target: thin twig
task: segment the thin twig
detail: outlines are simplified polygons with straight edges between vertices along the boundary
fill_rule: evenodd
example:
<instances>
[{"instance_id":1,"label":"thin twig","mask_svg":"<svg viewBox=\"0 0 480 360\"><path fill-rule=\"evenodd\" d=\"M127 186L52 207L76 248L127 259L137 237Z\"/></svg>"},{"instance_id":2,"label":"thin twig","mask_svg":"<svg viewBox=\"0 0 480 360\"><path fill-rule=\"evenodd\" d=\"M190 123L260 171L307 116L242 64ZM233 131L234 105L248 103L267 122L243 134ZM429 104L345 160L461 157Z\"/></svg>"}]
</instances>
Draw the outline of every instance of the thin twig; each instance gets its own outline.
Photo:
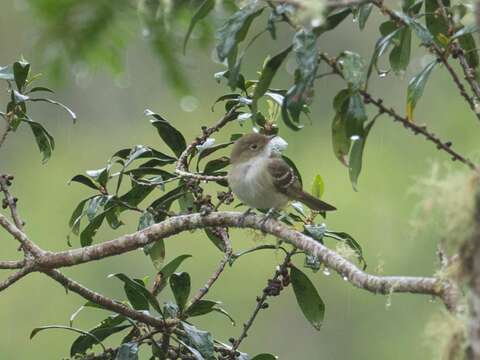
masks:
<instances>
[{"instance_id":1,"label":"thin twig","mask_svg":"<svg viewBox=\"0 0 480 360\"><path fill-rule=\"evenodd\" d=\"M0 283L0 291L2 291L10 286L25 276L33 271L33 267L31 266L26 266L9 276L7 279Z\"/></svg>"},{"instance_id":2,"label":"thin twig","mask_svg":"<svg viewBox=\"0 0 480 360\"><path fill-rule=\"evenodd\" d=\"M222 228L217 228L223 241L225 248L225 252L223 257L214 273L210 277L207 281L202 288L200 288L196 294L191 298L189 307L193 306L196 303L204 297L210 289L214 283L219 277L224 270L230 259L232 254L232 249L230 240L226 229Z\"/></svg>"},{"instance_id":3,"label":"thin twig","mask_svg":"<svg viewBox=\"0 0 480 360\"><path fill-rule=\"evenodd\" d=\"M296 249L294 249L287 254L284 260L280 266L275 271L273 278L269 282L267 286L263 291L261 297L257 297L257 303L252 313L246 323L244 324L243 329L239 337L233 343L231 351L231 358L235 360L235 355L236 351L239 347L242 342L248 335L248 331L251 327L261 309L268 307L266 301L270 294L269 290L271 283L277 282L281 275L285 272L293 254L295 253Z\"/></svg>"},{"instance_id":4,"label":"thin twig","mask_svg":"<svg viewBox=\"0 0 480 360\"><path fill-rule=\"evenodd\" d=\"M2 147L8 135L11 130L11 128L7 123L7 125L2 131L0 134L0 148Z\"/></svg>"},{"instance_id":5,"label":"thin twig","mask_svg":"<svg viewBox=\"0 0 480 360\"><path fill-rule=\"evenodd\" d=\"M187 147L180 156L176 164L176 168L175 172L182 177L187 178L192 178L205 181L220 181L226 178L223 176L216 176L206 175L195 173L189 172L188 167L188 157L196 150L197 146L201 145L214 133L218 131L231 121L235 120L237 118L236 113L237 107L233 107L213 126L209 128L203 129L203 133L202 136L198 137L190 144Z\"/></svg>"},{"instance_id":6,"label":"thin twig","mask_svg":"<svg viewBox=\"0 0 480 360\"><path fill-rule=\"evenodd\" d=\"M363 90L360 91L366 103L370 103L377 107L382 112L387 114L396 121L398 121L402 123L404 127L412 131L415 135L420 134L428 140L436 145L438 149L446 152L452 156L452 160L459 160L474 171L477 167L471 160L452 149L452 143L448 141L443 141L427 129L426 126L416 124L408 120L408 119L397 114L393 108L387 108L383 103L383 99L376 99L370 95L367 91ZM338 66L336 58L330 58L326 53L321 53L320 56L335 72L341 76L343 76L342 72Z\"/></svg>"}]
</instances>

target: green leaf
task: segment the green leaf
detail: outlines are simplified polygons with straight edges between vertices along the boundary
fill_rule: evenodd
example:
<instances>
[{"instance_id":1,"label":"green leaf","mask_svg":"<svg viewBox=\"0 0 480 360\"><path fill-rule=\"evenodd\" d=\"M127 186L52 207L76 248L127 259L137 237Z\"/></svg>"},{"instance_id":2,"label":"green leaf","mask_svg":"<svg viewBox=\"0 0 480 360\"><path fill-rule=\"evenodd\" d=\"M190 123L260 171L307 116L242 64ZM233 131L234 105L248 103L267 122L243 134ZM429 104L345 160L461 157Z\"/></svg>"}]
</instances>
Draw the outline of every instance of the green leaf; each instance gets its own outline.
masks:
<instances>
[{"instance_id":1,"label":"green leaf","mask_svg":"<svg viewBox=\"0 0 480 360\"><path fill-rule=\"evenodd\" d=\"M402 30L404 28L397 28L393 21L388 21L383 23L380 27L381 30L385 30L382 33L383 37L378 40L375 47L370 63L367 73L367 79L369 79L373 70L377 66L378 58L383 55L390 45L394 44L394 42L398 35Z\"/></svg>"},{"instance_id":2,"label":"green leaf","mask_svg":"<svg viewBox=\"0 0 480 360\"><path fill-rule=\"evenodd\" d=\"M326 225L324 224L308 224L304 225L304 233L310 236L314 239L323 244L323 238L326 231Z\"/></svg>"},{"instance_id":3,"label":"green leaf","mask_svg":"<svg viewBox=\"0 0 480 360\"><path fill-rule=\"evenodd\" d=\"M225 231L220 228L205 228L204 230L206 234L209 239L220 251L225 252L225 245L223 240L221 236L216 233L216 231Z\"/></svg>"},{"instance_id":4,"label":"green leaf","mask_svg":"<svg viewBox=\"0 0 480 360\"><path fill-rule=\"evenodd\" d=\"M407 94L407 116L410 121L413 121L413 112L416 105L418 101L422 95L427 81L431 73L438 63L436 59L431 62L432 63L427 64L423 70L418 74L411 79L408 85Z\"/></svg>"},{"instance_id":5,"label":"green leaf","mask_svg":"<svg viewBox=\"0 0 480 360\"><path fill-rule=\"evenodd\" d=\"M342 114L346 117L346 126L347 136L351 138L353 136L360 136L364 134L363 126L367 118L365 106L362 97L357 93L355 93L350 96L345 104L346 108L342 110Z\"/></svg>"},{"instance_id":6,"label":"green leaf","mask_svg":"<svg viewBox=\"0 0 480 360\"><path fill-rule=\"evenodd\" d=\"M153 208L156 211L161 211L159 210L168 211L170 208L172 203L184 194L185 190L183 185L181 185L165 194L151 203L149 207ZM163 220L167 216L164 214L155 220L159 221Z\"/></svg>"},{"instance_id":7,"label":"green leaf","mask_svg":"<svg viewBox=\"0 0 480 360\"><path fill-rule=\"evenodd\" d=\"M143 249L145 254L150 256L152 262L154 266L157 270L163 265L165 257L166 252L165 250L164 239L161 239L154 242L155 243L147 244Z\"/></svg>"},{"instance_id":8,"label":"green leaf","mask_svg":"<svg viewBox=\"0 0 480 360\"><path fill-rule=\"evenodd\" d=\"M224 156L223 157L209 161L205 166L204 171L205 174L211 174L215 172L224 168L230 164L230 160L228 157Z\"/></svg>"},{"instance_id":9,"label":"green leaf","mask_svg":"<svg viewBox=\"0 0 480 360\"><path fill-rule=\"evenodd\" d=\"M236 51L238 44L244 40L251 25L254 19L262 13L263 8L257 9L255 1L240 9L231 16L218 30L216 36L217 40L217 44L216 48L219 60L223 61L232 54L233 51Z\"/></svg>"},{"instance_id":10,"label":"green leaf","mask_svg":"<svg viewBox=\"0 0 480 360\"><path fill-rule=\"evenodd\" d=\"M190 289L191 283L189 274L185 272L181 272L179 273L174 273L169 277L170 286L174 295L177 304L181 312L184 310L190 293Z\"/></svg>"},{"instance_id":11,"label":"green leaf","mask_svg":"<svg viewBox=\"0 0 480 360\"><path fill-rule=\"evenodd\" d=\"M43 156L42 162L45 163L49 160L53 151L55 147L55 142L53 137L41 124L31 120L25 118L24 122L25 120L29 124L31 129L33 133L38 147Z\"/></svg>"},{"instance_id":12,"label":"green leaf","mask_svg":"<svg viewBox=\"0 0 480 360\"><path fill-rule=\"evenodd\" d=\"M450 41L454 39L459 38L463 36L468 34L472 34L478 32L479 30L478 26L475 24L470 24L462 27L458 30L451 36Z\"/></svg>"},{"instance_id":13,"label":"green leaf","mask_svg":"<svg viewBox=\"0 0 480 360\"><path fill-rule=\"evenodd\" d=\"M87 186L88 187L93 188L91 189L99 190L99 186L90 178L84 175L79 174L79 175L74 176L69 182L69 183L73 182L77 182Z\"/></svg>"},{"instance_id":14,"label":"green leaf","mask_svg":"<svg viewBox=\"0 0 480 360\"><path fill-rule=\"evenodd\" d=\"M138 344L134 342L130 342L132 343L126 343L122 344L118 350L116 355L115 360L138 360L138 350L139 352Z\"/></svg>"},{"instance_id":15,"label":"green leaf","mask_svg":"<svg viewBox=\"0 0 480 360\"><path fill-rule=\"evenodd\" d=\"M394 72L398 73L406 70L410 61L411 49L411 29L408 27L404 27L399 30L393 40L398 43L393 49L390 54L390 64Z\"/></svg>"},{"instance_id":16,"label":"green leaf","mask_svg":"<svg viewBox=\"0 0 480 360\"><path fill-rule=\"evenodd\" d=\"M366 127L364 131L363 135L358 136L354 139L349 159L349 174L352 185L354 190L357 191L358 178L362 168L362 161L363 153L366 142L367 137L374 123L373 119Z\"/></svg>"},{"instance_id":17,"label":"green leaf","mask_svg":"<svg viewBox=\"0 0 480 360\"><path fill-rule=\"evenodd\" d=\"M314 179L312 185L312 192L311 190L312 195L320 199L322 196L324 192L324 186L325 188L324 182L321 176L317 174Z\"/></svg>"},{"instance_id":18,"label":"green leaf","mask_svg":"<svg viewBox=\"0 0 480 360\"><path fill-rule=\"evenodd\" d=\"M304 315L316 330L320 330L322 324L324 319L325 305L314 286L307 276L302 271L295 267L291 267L290 273L292 285L296 298L298 304Z\"/></svg>"},{"instance_id":19,"label":"green leaf","mask_svg":"<svg viewBox=\"0 0 480 360\"><path fill-rule=\"evenodd\" d=\"M34 329L33 329L30 335L30 339L32 339L35 335L44 330L53 329L61 329L70 331L82 334L85 338L90 340L91 344L90 347L94 345L94 344L98 344L102 346L103 350L107 348L102 344L100 339L95 335L89 332L79 329L68 326L58 325L49 325L47 326L38 327Z\"/></svg>"},{"instance_id":20,"label":"green leaf","mask_svg":"<svg viewBox=\"0 0 480 360\"><path fill-rule=\"evenodd\" d=\"M72 230L73 233L78 235L80 224L81 218L83 217L84 213L83 213L86 203L92 199L92 197L83 200L77 205L72 214L69 221L69 226Z\"/></svg>"},{"instance_id":21,"label":"green leaf","mask_svg":"<svg viewBox=\"0 0 480 360\"><path fill-rule=\"evenodd\" d=\"M192 257L191 255L185 254L186 255L181 255L177 257L165 265L163 267L159 272L159 277L160 277L158 286L157 287L157 291L159 292L165 287L167 279L172 275L185 259Z\"/></svg>"},{"instance_id":22,"label":"green leaf","mask_svg":"<svg viewBox=\"0 0 480 360\"><path fill-rule=\"evenodd\" d=\"M42 87L41 86L37 87L34 87L27 92L27 93L40 92L45 92L54 93L54 91L46 87Z\"/></svg>"},{"instance_id":23,"label":"green leaf","mask_svg":"<svg viewBox=\"0 0 480 360\"><path fill-rule=\"evenodd\" d=\"M367 266L367 264L363 256L363 252L362 248L358 242L350 235L347 233L343 232L339 232L329 231L328 230L324 232L324 236L332 238L343 242L353 250L354 250L361 265L362 263L363 265L363 270L365 270Z\"/></svg>"},{"instance_id":24,"label":"green leaf","mask_svg":"<svg viewBox=\"0 0 480 360\"><path fill-rule=\"evenodd\" d=\"M339 62L342 68L342 73L350 88L355 91L359 90L365 83L366 79L366 68L365 63L359 54L350 51L346 51L341 54L339 58Z\"/></svg>"},{"instance_id":25,"label":"green leaf","mask_svg":"<svg viewBox=\"0 0 480 360\"><path fill-rule=\"evenodd\" d=\"M358 12L358 21L360 30L363 30L370 15L373 8L373 4L371 3L367 3L360 6Z\"/></svg>"},{"instance_id":26,"label":"green leaf","mask_svg":"<svg viewBox=\"0 0 480 360\"><path fill-rule=\"evenodd\" d=\"M142 284L129 278L128 276L122 273L117 273L115 274L110 274L107 278L115 277L122 281L125 287L124 287L127 297L129 300L133 299L135 304L140 304L140 302L146 300L157 312L161 314L161 309L158 301L155 296L151 294L149 290ZM126 291L128 286L128 292ZM132 297L135 296L135 299Z\"/></svg>"},{"instance_id":27,"label":"green leaf","mask_svg":"<svg viewBox=\"0 0 480 360\"><path fill-rule=\"evenodd\" d=\"M214 351L214 346L213 339L212 335L208 332L197 329L195 326L182 322L182 326L185 331L190 343L195 349L199 351L202 356L207 360L215 360Z\"/></svg>"},{"instance_id":28,"label":"green leaf","mask_svg":"<svg viewBox=\"0 0 480 360\"><path fill-rule=\"evenodd\" d=\"M107 211L111 210L107 210L95 216L84 229L80 234L80 242L82 247L89 246L93 243L93 239L106 216Z\"/></svg>"},{"instance_id":29,"label":"green leaf","mask_svg":"<svg viewBox=\"0 0 480 360\"><path fill-rule=\"evenodd\" d=\"M340 11L329 14L325 20L322 25L314 29L314 33L317 37L324 33L325 32L332 30L336 27L352 13L352 11L350 8L346 8L341 10Z\"/></svg>"},{"instance_id":30,"label":"green leaf","mask_svg":"<svg viewBox=\"0 0 480 360\"><path fill-rule=\"evenodd\" d=\"M22 92L23 89L26 83L30 69L30 64L23 60L22 61L18 61L13 64L13 71L15 82L17 86L18 91Z\"/></svg>"},{"instance_id":31,"label":"green leaf","mask_svg":"<svg viewBox=\"0 0 480 360\"><path fill-rule=\"evenodd\" d=\"M186 148L186 143L185 139L181 133L169 123L169 122L159 115L147 109L145 112L145 116L152 116L155 120L150 120L151 124L156 128L158 133L162 139L169 147L178 158Z\"/></svg>"},{"instance_id":32,"label":"green leaf","mask_svg":"<svg viewBox=\"0 0 480 360\"><path fill-rule=\"evenodd\" d=\"M199 21L203 19L214 9L215 5L215 0L204 0L200 6L198 8L192 18L190 22L188 30L184 40L183 48L184 54L186 51L187 43L188 43L190 36L196 25Z\"/></svg>"},{"instance_id":33,"label":"green leaf","mask_svg":"<svg viewBox=\"0 0 480 360\"><path fill-rule=\"evenodd\" d=\"M98 325L89 331L88 330L88 335L84 334L77 338L72 344L70 350L70 354L72 357L77 354L83 354L94 345L100 341L102 341L112 335L132 326L131 324L125 325L120 325L127 319L121 315L113 315L115 316L110 316L105 319ZM94 337L90 336L93 335Z\"/></svg>"},{"instance_id":34,"label":"green leaf","mask_svg":"<svg viewBox=\"0 0 480 360\"><path fill-rule=\"evenodd\" d=\"M261 353L263 354L259 354L253 357L252 360L277 360L277 357L271 354L265 353Z\"/></svg>"},{"instance_id":35,"label":"green leaf","mask_svg":"<svg viewBox=\"0 0 480 360\"><path fill-rule=\"evenodd\" d=\"M289 89L282 104L282 118L287 126L296 131L302 128L298 125L301 112L305 112L307 107L311 102L314 95L314 90L313 85L318 67L318 51L316 43L317 37L313 32L305 30L300 30L295 34L293 42L293 50L295 54L298 67L295 74L295 85Z\"/></svg>"},{"instance_id":36,"label":"green leaf","mask_svg":"<svg viewBox=\"0 0 480 360\"><path fill-rule=\"evenodd\" d=\"M70 108L63 104L54 100L47 98L29 98L29 101L36 102L44 102L55 105L61 108L67 112L74 122L77 120L77 116L76 115Z\"/></svg>"},{"instance_id":37,"label":"green leaf","mask_svg":"<svg viewBox=\"0 0 480 360\"><path fill-rule=\"evenodd\" d=\"M434 37L430 31L421 23L416 20L417 19L412 18L407 15L397 11L394 11L395 16L401 20L414 31L417 37L421 40L422 44L429 46L434 41ZM436 0L427 0L430 1L438 1Z\"/></svg>"},{"instance_id":38,"label":"green leaf","mask_svg":"<svg viewBox=\"0 0 480 360\"><path fill-rule=\"evenodd\" d=\"M463 50L468 64L472 69L476 69L479 64L479 56L478 51L475 40L472 34L467 33L459 37L458 40Z\"/></svg>"},{"instance_id":39,"label":"green leaf","mask_svg":"<svg viewBox=\"0 0 480 360\"><path fill-rule=\"evenodd\" d=\"M441 14L442 14L439 9L439 1L437 0L425 0L425 21L427 28L433 37L434 37L437 44L442 45L441 38L442 36L447 39L448 37L448 30L449 26ZM451 5L449 0L440 0L447 8Z\"/></svg>"},{"instance_id":40,"label":"green leaf","mask_svg":"<svg viewBox=\"0 0 480 360\"><path fill-rule=\"evenodd\" d=\"M186 309L185 314L188 318L189 317L201 316L213 312L218 312L224 315L229 318L233 325L235 325L235 321L223 308L219 306L221 302L209 300L205 300L201 299Z\"/></svg>"},{"instance_id":41,"label":"green leaf","mask_svg":"<svg viewBox=\"0 0 480 360\"><path fill-rule=\"evenodd\" d=\"M341 163L348 167L348 156L350 149L351 142L350 138L347 134L347 130L345 118L339 113L337 113L334 118L332 122L332 144L334 153Z\"/></svg>"},{"instance_id":42,"label":"green leaf","mask_svg":"<svg viewBox=\"0 0 480 360\"><path fill-rule=\"evenodd\" d=\"M264 66L258 82L256 85L253 95L253 99L257 100L265 94L268 90L273 79L273 78L283 62L290 52L291 52L294 47L290 46L278 54L274 56L267 61Z\"/></svg>"}]
</instances>

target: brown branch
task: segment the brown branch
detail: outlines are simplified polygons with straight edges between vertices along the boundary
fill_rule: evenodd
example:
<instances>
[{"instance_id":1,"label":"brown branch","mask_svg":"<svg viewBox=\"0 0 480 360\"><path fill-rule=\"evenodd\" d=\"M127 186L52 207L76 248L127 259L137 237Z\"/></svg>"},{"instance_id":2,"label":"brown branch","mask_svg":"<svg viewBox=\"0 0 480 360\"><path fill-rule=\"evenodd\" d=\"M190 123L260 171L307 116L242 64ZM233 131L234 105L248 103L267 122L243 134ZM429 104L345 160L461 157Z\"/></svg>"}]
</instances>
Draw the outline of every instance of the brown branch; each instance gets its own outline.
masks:
<instances>
[{"instance_id":1,"label":"brown branch","mask_svg":"<svg viewBox=\"0 0 480 360\"><path fill-rule=\"evenodd\" d=\"M393 108L387 108L383 103L383 99L374 99L366 90L361 90L360 92L364 98L365 103L370 103L377 107L381 112L387 114L395 121L399 121L406 128L412 131L415 135L420 134L428 140L436 145L438 149L443 151L452 156L452 160L457 160L463 163L471 169L474 170L478 167L469 159L452 149L452 143L448 141L444 142L433 133L428 130L425 126L416 124L408 120L408 119L397 114ZM342 72L338 66L336 58L332 58L321 52L320 57L331 67L334 72L343 77Z\"/></svg>"},{"instance_id":2,"label":"brown branch","mask_svg":"<svg viewBox=\"0 0 480 360\"><path fill-rule=\"evenodd\" d=\"M204 297L210 289L214 283L219 277L224 270L230 259L232 254L232 248L228 233L226 229L222 228L218 228L218 232L222 239L225 247L225 252L224 256L218 265L215 271L207 281L202 288L200 288L196 294L191 298L189 307L193 306L196 303Z\"/></svg>"},{"instance_id":3,"label":"brown branch","mask_svg":"<svg viewBox=\"0 0 480 360\"><path fill-rule=\"evenodd\" d=\"M193 214L176 216L132 234L124 235L116 239L99 244L77 249L54 253L47 253L43 256L35 260L38 266L44 269L50 269L76 265L117 255L143 247L158 240L172 236L181 232L212 227L227 227L248 228L263 231L285 241L302 250L317 256L328 267L334 270L356 287L375 293L386 294L395 293L413 293L438 296L450 307L448 298L453 290L449 287L449 283L437 278L427 277L389 276L376 276L364 272L355 265L335 252L302 233L295 231L283 224L272 219L264 222L263 217L252 214L247 216L237 212L215 212L207 215Z\"/></svg>"},{"instance_id":4,"label":"brown branch","mask_svg":"<svg viewBox=\"0 0 480 360\"><path fill-rule=\"evenodd\" d=\"M236 114L237 107L233 107L213 126L209 128L204 128L202 136L198 137L190 144L187 147L177 160L175 172L180 176L186 178L192 178L205 181L218 181L226 179L224 176L214 176L201 174L197 173L193 173L189 172L188 167L188 157L196 150L197 146L201 145L214 133L218 131L231 121L235 120L237 117L237 112Z\"/></svg>"},{"instance_id":5,"label":"brown branch","mask_svg":"<svg viewBox=\"0 0 480 360\"><path fill-rule=\"evenodd\" d=\"M0 190L4 193L4 197L3 206L4 208L8 207L10 209L11 215L16 227L20 230L22 230L24 225L21 219L16 206L18 199L11 195L8 189L12 182L14 178L13 176L4 174L0 174Z\"/></svg>"},{"instance_id":6,"label":"brown branch","mask_svg":"<svg viewBox=\"0 0 480 360\"><path fill-rule=\"evenodd\" d=\"M130 318L155 327L164 329L164 328L175 325L179 321L171 319L163 320L147 314L147 313L135 310L121 303L106 297L89 289L64 275L60 271L53 269L46 269L41 271L61 284L66 288L76 293L84 298L116 313L124 315Z\"/></svg>"},{"instance_id":7,"label":"brown branch","mask_svg":"<svg viewBox=\"0 0 480 360\"><path fill-rule=\"evenodd\" d=\"M0 269L20 269L24 267L25 263L25 261L0 261Z\"/></svg>"},{"instance_id":8,"label":"brown branch","mask_svg":"<svg viewBox=\"0 0 480 360\"><path fill-rule=\"evenodd\" d=\"M7 122L7 126L1 131L0 136L0 148L2 147L8 135L11 130L11 128L9 124Z\"/></svg>"},{"instance_id":9,"label":"brown branch","mask_svg":"<svg viewBox=\"0 0 480 360\"><path fill-rule=\"evenodd\" d=\"M2 291L10 286L34 270L33 266L25 266L18 271L7 277L7 279L0 283L0 291Z\"/></svg>"}]
</instances>

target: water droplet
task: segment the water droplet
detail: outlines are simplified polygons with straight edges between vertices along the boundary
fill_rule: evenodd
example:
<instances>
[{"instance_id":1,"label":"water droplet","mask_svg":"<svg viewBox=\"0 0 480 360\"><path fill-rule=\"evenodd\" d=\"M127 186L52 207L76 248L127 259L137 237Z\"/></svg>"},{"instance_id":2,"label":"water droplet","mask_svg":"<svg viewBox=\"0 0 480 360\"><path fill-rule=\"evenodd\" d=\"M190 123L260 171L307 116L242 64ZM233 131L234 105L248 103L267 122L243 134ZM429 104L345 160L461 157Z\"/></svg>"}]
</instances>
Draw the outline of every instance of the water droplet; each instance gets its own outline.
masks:
<instances>
[{"instance_id":1,"label":"water droplet","mask_svg":"<svg viewBox=\"0 0 480 360\"><path fill-rule=\"evenodd\" d=\"M199 102L197 98L193 96L189 95L182 97L180 101L180 106L183 111L188 112L192 112L196 110L199 104Z\"/></svg>"},{"instance_id":2,"label":"water droplet","mask_svg":"<svg viewBox=\"0 0 480 360\"><path fill-rule=\"evenodd\" d=\"M389 72L383 71L379 73L379 77L383 79L383 78L387 78L386 77L388 73Z\"/></svg>"},{"instance_id":3,"label":"water droplet","mask_svg":"<svg viewBox=\"0 0 480 360\"><path fill-rule=\"evenodd\" d=\"M360 136L358 135L353 135L350 137L351 141L356 141L360 139Z\"/></svg>"},{"instance_id":4,"label":"water droplet","mask_svg":"<svg viewBox=\"0 0 480 360\"><path fill-rule=\"evenodd\" d=\"M358 17L357 16L353 16L352 21L354 22L352 23L357 23L358 21Z\"/></svg>"},{"instance_id":5,"label":"water droplet","mask_svg":"<svg viewBox=\"0 0 480 360\"><path fill-rule=\"evenodd\" d=\"M151 33L149 29L147 28L143 28L142 31L142 36L146 38L150 36Z\"/></svg>"},{"instance_id":6,"label":"water droplet","mask_svg":"<svg viewBox=\"0 0 480 360\"><path fill-rule=\"evenodd\" d=\"M319 27L322 23L322 19L320 18L315 18L310 21L312 22L310 22L312 27Z\"/></svg>"},{"instance_id":7,"label":"water droplet","mask_svg":"<svg viewBox=\"0 0 480 360\"><path fill-rule=\"evenodd\" d=\"M385 305L385 309L387 310L391 307L392 303L392 297L390 293L387 297Z\"/></svg>"},{"instance_id":8,"label":"water droplet","mask_svg":"<svg viewBox=\"0 0 480 360\"><path fill-rule=\"evenodd\" d=\"M323 270L323 274L327 276L330 276L331 272L330 274L330 271L328 267L325 267Z\"/></svg>"},{"instance_id":9,"label":"water droplet","mask_svg":"<svg viewBox=\"0 0 480 360\"><path fill-rule=\"evenodd\" d=\"M343 276L343 279L344 281L348 281L348 277L347 276Z\"/></svg>"}]
</instances>

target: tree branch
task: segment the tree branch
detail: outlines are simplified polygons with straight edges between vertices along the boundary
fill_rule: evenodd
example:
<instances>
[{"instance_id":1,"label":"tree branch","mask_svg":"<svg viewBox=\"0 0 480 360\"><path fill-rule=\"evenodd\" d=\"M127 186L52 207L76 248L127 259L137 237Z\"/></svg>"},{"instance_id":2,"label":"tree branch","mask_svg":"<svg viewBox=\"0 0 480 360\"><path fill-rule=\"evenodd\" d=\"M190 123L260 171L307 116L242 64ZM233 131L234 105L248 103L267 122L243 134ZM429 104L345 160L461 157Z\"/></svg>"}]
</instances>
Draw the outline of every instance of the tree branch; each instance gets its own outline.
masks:
<instances>
[{"instance_id":1,"label":"tree branch","mask_svg":"<svg viewBox=\"0 0 480 360\"><path fill-rule=\"evenodd\" d=\"M36 260L38 266L45 270L76 265L117 255L143 247L158 240L169 237L184 231L212 227L226 227L249 228L263 231L291 244L297 248L317 256L325 265L334 270L353 285L360 288L376 294L405 293L413 293L429 295L440 297L444 301L448 308L451 308L450 299L453 291L448 282L433 277L376 276L364 272L348 260L311 238L273 219L265 221L263 217L252 214L247 216L236 212L215 212L207 215L193 214L176 216L132 234L124 235L116 239L99 244L77 249L54 253L47 253Z\"/></svg>"},{"instance_id":2,"label":"tree branch","mask_svg":"<svg viewBox=\"0 0 480 360\"><path fill-rule=\"evenodd\" d=\"M225 252L224 256L218 265L215 271L207 281L203 287L199 289L197 293L191 298L189 307L193 306L196 303L204 297L223 271L228 263L231 257L232 253L232 248L228 233L226 229L219 229L219 232L224 244L225 248Z\"/></svg>"},{"instance_id":3,"label":"tree branch","mask_svg":"<svg viewBox=\"0 0 480 360\"><path fill-rule=\"evenodd\" d=\"M25 276L30 273L34 270L33 266L26 266L9 276L7 279L0 283L0 291L4 290Z\"/></svg>"},{"instance_id":4,"label":"tree branch","mask_svg":"<svg viewBox=\"0 0 480 360\"><path fill-rule=\"evenodd\" d=\"M452 149L452 143L448 141L444 142L433 133L427 130L426 126L416 124L408 120L408 119L397 114L393 108L387 108L383 103L383 99L374 99L366 90L362 90L359 92L363 95L365 103L370 103L377 107L382 113L385 113L395 120L401 122L404 127L412 131L415 135L420 134L425 137L428 141L433 142L437 147L437 149L442 150L452 156L452 160L457 160L463 163L471 169L474 170L478 167L469 159ZM330 58L326 53L321 53L320 57L331 67L334 72L343 77L342 72L338 66L336 58Z\"/></svg>"},{"instance_id":5,"label":"tree branch","mask_svg":"<svg viewBox=\"0 0 480 360\"><path fill-rule=\"evenodd\" d=\"M24 267L25 263L25 261L0 261L0 269L19 269Z\"/></svg>"}]
</instances>

